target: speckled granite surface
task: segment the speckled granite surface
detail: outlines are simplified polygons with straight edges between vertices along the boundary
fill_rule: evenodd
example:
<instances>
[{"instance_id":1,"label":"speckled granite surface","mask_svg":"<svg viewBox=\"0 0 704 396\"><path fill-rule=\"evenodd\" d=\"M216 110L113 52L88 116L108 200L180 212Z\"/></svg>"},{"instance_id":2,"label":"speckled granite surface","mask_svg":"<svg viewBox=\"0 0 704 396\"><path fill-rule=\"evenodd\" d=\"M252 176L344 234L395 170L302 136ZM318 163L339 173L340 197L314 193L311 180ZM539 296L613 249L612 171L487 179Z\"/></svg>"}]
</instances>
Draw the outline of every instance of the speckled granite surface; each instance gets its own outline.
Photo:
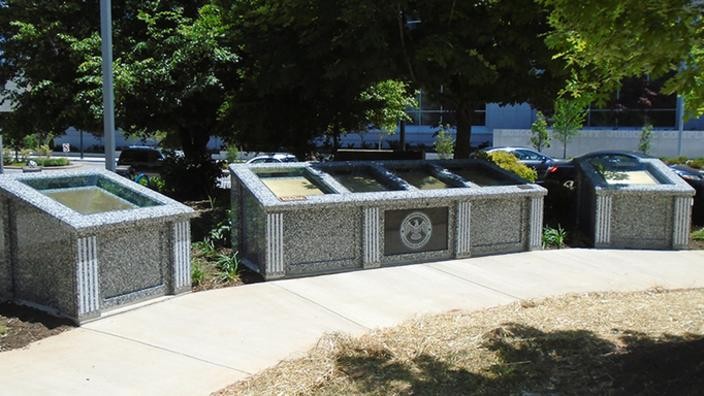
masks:
<instances>
[{"instance_id":1,"label":"speckled granite surface","mask_svg":"<svg viewBox=\"0 0 704 396\"><path fill-rule=\"evenodd\" d=\"M4 288L8 297L72 319L79 323L99 317L103 310L161 295L188 291L190 284L190 256L184 247L191 244L187 224L193 212L190 208L110 172L99 170L89 170L0 176L0 201L5 216L2 223L5 237L3 243L5 260L0 263L0 294ZM68 187L96 186L138 206L138 208L83 215L41 193L43 189L63 188Z\"/></svg>"},{"instance_id":2,"label":"speckled granite surface","mask_svg":"<svg viewBox=\"0 0 704 396\"><path fill-rule=\"evenodd\" d=\"M657 180L657 184L608 184L589 160L577 160L578 210L579 225L586 234L590 236L595 247L604 248L665 249L686 249L688 245L689 233L691 225L691 206L695 191L659 159L640 159L640 166L647 171Z\"/></svg>"},{"instance_id":3,"label":"speckled granite surface","mask_svg":"<svg viewBox=\"0 0 704 396\"><path fill-rule=\"evenodd\" d=\"M547 192L543 188L525 181L487 162L476 160L446 160L442 161L395 161L263 164L231 166L233 222L233 247L241 252L244 263L269 279L416 263L451 258L519 251L540 248L539 237L542 227L542 201ZM423 233L432 233L431 227L423 231L429 218L423 215L430 208L446 209L447 223L443 235L447 235L447 244L431 250L420 248L415 252L389 254L385 252L385 220L386 212L403 209L414 215L411 223L403 225L400 231L422 239ZM295 171L331 193L305 197L278 198L261 180L257 174L275 171ZM376 180L387 187L390 191L353 193L333 176L336 172L356 170L372 173ZM448 170L463 167L479 167L514 184L483 187ZM395 170L419 168L452 188L421 190L397 175Z\"/></svg>"}]
</instances>

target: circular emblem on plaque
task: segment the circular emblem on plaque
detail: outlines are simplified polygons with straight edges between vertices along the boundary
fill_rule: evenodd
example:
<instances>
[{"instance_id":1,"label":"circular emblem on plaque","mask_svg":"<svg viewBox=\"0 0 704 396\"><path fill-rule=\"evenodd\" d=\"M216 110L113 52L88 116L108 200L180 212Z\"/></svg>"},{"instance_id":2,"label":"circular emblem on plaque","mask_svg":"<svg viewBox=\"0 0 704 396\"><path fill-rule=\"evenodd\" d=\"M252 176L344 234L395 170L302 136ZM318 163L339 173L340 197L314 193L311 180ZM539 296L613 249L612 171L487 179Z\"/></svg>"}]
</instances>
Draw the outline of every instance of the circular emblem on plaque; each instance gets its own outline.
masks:
<instances>
[{"instance_id":1,"label":"circular emblem on plaque","mask_svg":"<svg viewBox=\"0 0 704 396\"><path fill-rule=\"evenodd\" d=\"M429 241L432 235L432 224L430 218L425 214L421 212L412 212L403 219L400 228L400 235L402 243L408 248L415 250L423 248Z\"/></svg>"}]
</instances>

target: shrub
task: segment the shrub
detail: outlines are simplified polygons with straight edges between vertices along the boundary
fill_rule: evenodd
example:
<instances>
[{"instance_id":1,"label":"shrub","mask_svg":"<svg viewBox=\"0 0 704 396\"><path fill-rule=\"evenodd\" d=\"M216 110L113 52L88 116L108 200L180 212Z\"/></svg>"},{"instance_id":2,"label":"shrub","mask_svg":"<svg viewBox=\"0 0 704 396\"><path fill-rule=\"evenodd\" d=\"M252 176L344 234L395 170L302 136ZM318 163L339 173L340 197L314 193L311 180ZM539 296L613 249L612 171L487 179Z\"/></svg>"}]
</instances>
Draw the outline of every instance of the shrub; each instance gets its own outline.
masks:
<instances>
[{"instance_id":1,"label":"shrub","mask_svg":"<svg viewBox=\"0 0 704 396\"><path fill-rule=\"evenodd\" d=\"M543 247L553 247L559 249L565 246L566 231L558 224L557 228L547 227L549 226L544 227L543 232L542 239Z\"/></svg>"},{"instance_id":2,"label":"shrub","mask_svg":"<svg viewBox=\"0 0 704 396\"><path fill-rule=\"evenodd\" d=\"M234 144L231 144L227 146L226 153L226 159L228 163L233 163L237 161L239 157L239 151L238 147Z\"/></svg>"},{"instance_id":3,"label":"shrub","mask_svg":"<svg viewBox=\"0 0 704 396\"><path fill-rule=\"evenodd\" d=\"M39 166L46 167L65 166L70 165L70 161L68 159L64 158L36 158L35 160Z\"/></svg>"},{"instance_id":4,"label":"shrub","mask_svg":"<svg viewBox=\"0 0 704 396\"><path fill-rule=\"evenodd\" d=\"M704 158L690 159L683 156L677 157L664 157L660 159L668 165L686 165L698 169L704 169Z\"/></svg>"},{"instance_id":5,"label":"shrub","mask_svg":"<svg viewBox=\"0 0 704 396\"><path fill-rule=\"evenodd\" d=\"M222 171L219 163L212 161L206 156L201 158L193 159L171 154L164 160L161 174L165 185L164 193L176 199L183 200L201 200L207 198L215 190L217 179L221 176Z\"/></svg>"},{"instance_id":6,"label":"shrub","mask_svg":"<svg viewBox=\"0 0 704 396\"><path fill-rule=\"evenodd\" d=\"M29 160L29 158L32 154L32 150L31 150L27 148L24 148L20 150L19 151L20 162L25 163Z\"/></svg>"},{"instance_id":7,"label":"shrub","mask_svg":"<svg viewBox=\"0 0 704 396\"><path fill-rule=\"evenodd\" d=\"M704 169L704 158L699 158L697 159L692 159L687 161L686 164L691 167L694 168L700 169Z\"/></svg>"},{"instance_id":8,"label":"shrub","mask_svg":"<svg viewBox=\"0 0 704 396\"><path fill-rule=\"evenodd\" d=\"M678 156L680 157L662 157L661 160L667 164L669 165L680 164L685 164L688 160L688 158L683 156Z\"/></svg>"},{"instance_id":9,"label":"shrub","mask_svg":"<svg viewBox=\"0 0 704 396\"><path fill-rule=\"evenodd\" d=\"M14 159L15 157L14 153L11 149L7 148L4 148L2 153L3 157L3 164L5 165L9 165L13 163L14 163Z\"/></svg>"},{"instance_id":10,"label":"shrub","mask_svg":"<svg viewBox=\"0 0 704 396\"><path fill-rule=\"evenodd\" d=\"M154 176L150 178L148 187L153 190L162 193L166 190L166 184L163 178L159 176Z\"/></svg>"},{"instance_id":11,"label":"shrub","mask_svg":"<svg viewBox=\"0 0 704 396\"><path fill-rule=\"evenodd\" d=\"M47 158L51 157L52 152L52 148L47 144L42 144L37 147L35 151L37 155Z\"/></svg>"},{"instance_id":12,"label":"shrub","mask_svg":"<svg viewBox=\"0 0 704 396\"><path fill-rule=\"evenodd\" d=\"M478 158L490 161L504 170L511 172L524 179L530 182L535 182L537 179L537 172L533 169L520 162L516 156L508 152L502 151L496 151L491 153L481 152L475 155Z\"/></svg>"},{"instance_id":13,"label":"shrub","mask_svg":"<svg viewBox=\"0 0 704 396\"><path fill-rule=\"evenodd\" d=\"M704 241L704 228L699 229L699 230L692 232L692 239L698 241Z\"/></svg>"}]
</instances>

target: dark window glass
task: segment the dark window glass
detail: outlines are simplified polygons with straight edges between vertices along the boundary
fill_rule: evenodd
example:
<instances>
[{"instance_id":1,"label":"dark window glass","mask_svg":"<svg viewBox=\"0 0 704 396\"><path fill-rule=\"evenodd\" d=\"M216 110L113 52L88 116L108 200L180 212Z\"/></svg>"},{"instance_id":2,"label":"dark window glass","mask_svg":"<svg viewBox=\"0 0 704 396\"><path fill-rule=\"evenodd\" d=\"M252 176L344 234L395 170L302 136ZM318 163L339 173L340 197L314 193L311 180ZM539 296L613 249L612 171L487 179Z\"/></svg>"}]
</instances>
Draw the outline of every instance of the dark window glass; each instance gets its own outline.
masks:
<instances>
[{"instance_id":1,"label":"dark window glass","mask_svg":"<svg viewBox=\"0 0 704 396\"><path fill-rule=\"evenodd\" d=\"M590 109L586 125L592 127L641 127L648 123L656 127L673 128L676 123L676 95L663 95L660 91L666 78L656 80L652 80L646 77L640 78L631 78L624 80L621 87L603 107Z\"/></svg>"}]
</instances>

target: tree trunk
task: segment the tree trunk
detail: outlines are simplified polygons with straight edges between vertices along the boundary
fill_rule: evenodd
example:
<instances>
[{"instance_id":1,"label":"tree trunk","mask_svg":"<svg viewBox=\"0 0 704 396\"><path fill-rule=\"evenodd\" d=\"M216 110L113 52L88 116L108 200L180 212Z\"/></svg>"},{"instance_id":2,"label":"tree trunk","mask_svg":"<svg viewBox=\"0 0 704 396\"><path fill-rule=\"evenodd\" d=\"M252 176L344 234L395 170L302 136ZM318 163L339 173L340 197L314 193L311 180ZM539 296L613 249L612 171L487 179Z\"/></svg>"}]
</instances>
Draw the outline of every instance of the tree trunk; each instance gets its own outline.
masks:
<instances>
[{"instance_id":1,"label":"tree trunk","mask_svg":"<svg viewBox=\"0 0 704 396\"><path fill-rule=\"evenodd\" d=\"M473 111L473 105L469 104L465 104L463 105L459 105L455 111L457 127L456 136L454 155L454 159L462 159L469 158L470 151L471 131L471 127Z\"/></svg>"},{"instance_id":2,"label":"tree trunk","mask_svg":"<svg viewBox=\"0 0 704 396\"><path fill-rule=\"evenodd\" d=\"M187 159L196 161L208 158L207 147L210 137L205 131L199 130L181 129L179 132L179 136L184 154Z\"/></svg>"},{"instance_id":3,"label":"tree trunk","mask_svg":"<svg viewBox=\"0 0 704 396\"><path fill-rule=\"evenodd\" d=\"M333 152L337 152L340 148L340 142L341 132L339 126L336 125L332 127L332 132L331 130L332 135L333 145L332 150Z\"/></svg>"},{"instance_id":4,"label":"tree trunk","mask_svg":"<svg viewBox=\"0 0 704 396\"><path fill-rule=\"evenodd\" d=\"M401 120L400 122L399 129L399 149L402 153L406 151L406 131L405 127L406 125L405 121Z\"/></svg>"}]
</instances>

